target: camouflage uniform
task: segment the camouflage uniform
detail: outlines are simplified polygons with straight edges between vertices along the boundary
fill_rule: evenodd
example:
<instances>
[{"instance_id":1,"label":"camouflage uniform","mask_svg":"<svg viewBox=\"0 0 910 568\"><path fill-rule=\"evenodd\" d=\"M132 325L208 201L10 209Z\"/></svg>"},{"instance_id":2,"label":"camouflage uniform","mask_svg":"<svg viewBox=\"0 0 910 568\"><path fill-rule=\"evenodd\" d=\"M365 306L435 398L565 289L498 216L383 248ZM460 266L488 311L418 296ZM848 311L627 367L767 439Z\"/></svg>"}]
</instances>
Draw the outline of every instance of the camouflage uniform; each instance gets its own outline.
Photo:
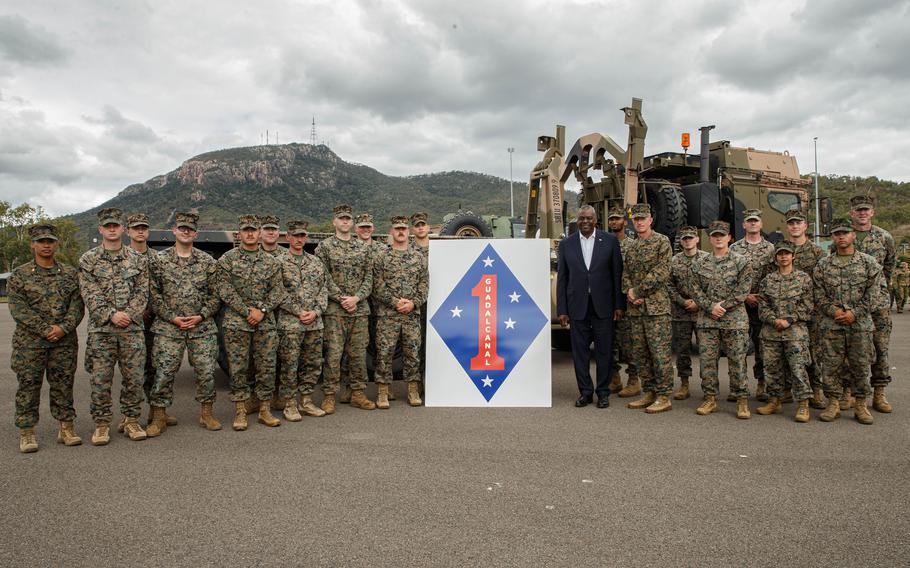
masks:
<instances>
[{"instance_id":1,"label":"camouflage uniform","mask_svg":"<svg viewBox=\"0 0 910 568\"><path fill-rule=\"evenodd\" d=\"M158 407L172 406L174 380L183 360L184 353L188 352L189 361L195 372L196 392L195 400L200 403L215 402L215 368L218 356L217 328L214 319L220 307L220 301L215 290L216 261L208 254L193 247L188 258L179 257L176 248L172 247L158 253L156 261L151 265L151 303L156 316L152 325L155 336L153 352L156 376L150 399L150 405ZM193 330L183 331L171 322L178 317L197 316L202 316L202 320Z\"/></svg>"},{"instance_id":2,"label":"camouflage uniform","mask_svg":"<svg viewBox=\"0 0 910 568\"><path fill-rule=\"evenodd\" d=\"M818 363L822 374L825 393L829 398L839 399L844 391L839 373L843 367L849 375L847 386L851 388L854 395L865 398L871 394L869 371L875 355L873 334L874 328L872 312L881 306L884 280L881 267L872 256L859 252L849 256L831 255L820 260L814 272L814 298L819 311L819 330L821 338ZM836 312L840 308L853 311L856 321L851 325L840 325L833 319Z\"/></svg>"},{"instance_id":3,"label":"camouflage uniform","mask_svg":"<svg viewBox=\"0 0 910 568\"><path fill-rule=\"evenodd\" d=\"M324 339L327 345L324 373L324 389L328 395L337 392L340 379L340 367L342 356L347 355L352 389L361 390L365 388L367 379L365 362L366 350L369 338L369 318L370 310L368 298L372 290L371 250L353 235L347 242L332 236L320 242L316 249L316 255L324 264L327 275L328 306L323 318L325 326ZM341 296L356 296L360 299L354 313L350 314L341 307Z\"/></svg>"},{"instance_id":4,"label":"camouflage uniform","mask_svg":"<svg viewBox=\"0 0 910 568\"><path fill-rule=\"evenodd\" d=\"M83 254L79 262L79 276L81 292L89 314L87 356L91 356L90 366L92 377L91 413L96 422L110 422L112 414L111 389L115 364L119 364L122 379L120 397L120 411L126 417L135 418L139 416L143 393L142 389L146 359L146 349L144 333L144 317L149 295L149 266L147 258L124 246L119 251L106 251L101 245ZM127 313L132 321L128 327L121 329L109 321L118 310Z\"/></svg>"},{"instance_id":5,"label":"camouflage uniform","mask_svg":"<svg viewBox=\"0 0 910 568\"><path fill-rule=\"evenodd\" d=\"M426 302L428 290L428 278L426 261L423 255L412 247L402 251L390 248L375 257L373 265L373 294L378 318L376 336L376 362L375 379L377 383L389 383L393 380L392 365L396 346L400 337L404 359L403 376L405 381L420 381L421 307ZM398 314L396 307L398 300L403 298L413 301L415 309L407 314Z\"/></svg>"},{"instance_id":6,"label":"camouflage uniform","mask_svg":"<svg viewBox=\"0 0 910 568\"><path fill-rule=\"evenodd\" d=\"M808 399L812 395L807 369L811 359L809 347L809 328L812 318L814 304L812 300L813 286L811 276L797 269L786 275L775 271L762 280L759 287L760 302L759 315L762 322L761 341L768 382L768 395L783 398L785 388L790 389L792 383L793 396L798 401ZM787 320L791 326L782 331L777 331L774 324L777 319ZM785 378L790 378L791 384L785 384Z\"/></svg>"},{"instance_id":7,"label":"camouflage uniform","mask_svg":"<svg viewBox=\"0 0 910 568\"><path fill-rule=\"evenodd\" d=\"M896 268L892 274L891 280L894 297L897 303L897 309L898 313L902 313L908 297L908 287L910 287L910 270L906 262L902 262L899 268Z\"/></svg>"},{"instance_id":8,"label":"camouflage uniform","mask_svg":"<svg viewBox=\"0 0 910 568\"><path fill-rule=\"evenodd\" d=\"M632 358L635 362L643 392L666 396L670 394L673 386L671 306L667 288L670 276L670 264L672 257L672 248L667 237L654 231L649 238L632 240L624 256L622 283L623 294L633 289L637 297L645 300L639 307L629 302L626 315L629 321ZM633 209L633 218L637 215Z\"/></svg>"},{"instance_id":9,"label":"camouflage uniform","mask_svg":"<svg viewBox=\"0 0 910 568\"><path fill-rule=\"evenodd\" d=\"M292 255L284 247L279 246L273 251L265 251L281 263L281 276L285 295L276 312L278 341L277 354L278 377L277 384L277 395L280 400L287 400L296 396L298 389L298 369L304 332L302 323L299 318L302 311L301 276L298 264L292 259Z\"/></svg>"},{"instance_id":10,"label":"camouflage uniform","mask_svg":"<svg viewBox=\"0 0 910 568\"><path fill-rule=\"evenodd\" d=\"M149 298L143 318L144 320L144 337L146 348L146 358L144 372L143 391L147 401L151 401L150 394L155 381L156 374L153 355L154 345L154 335L152 328L154 318L154 314L151 303L151 298ZM141 226L150 227L150 223L148 215L144 213L132 213L127 218L127 227L130 228ZM152 264L156 258L156 252L148 247L144 252L134 251L147 258L149 265L150 275L151 277Z\"/></svg>"},{"instance_id":11,"label":"camouflage uniform","mask_svg":"<svg viewBox=\"0 0 910 568\"><path fill-rule=\"evenodd\" d=\"M632 337L631 322L626 317L615 323L615 338L613 344L613 354L614 372L619 373L621 364L627 364L626 371L629 378L637 378L637 371L636 362L633 356L632 349ZM628 236L619 241L621 254L625 263L626 256L629 248L636 238Z\"/></svg>"},{"instance_id":12,"label":"camouflage uniform","mask_svg":"<svg viewBox=\"0 0 910 568\"><path fill-rule=\"evenodd\" d=\"M422 382L426 378L426 345L427 323L427 316L426 301L419 306L421 331L419 356L420 358L420 375ZM429 243L426 247L413 242L413 248L423 255L428 272L429 252ZM412 226L419 222L427 222L428 217L426 213L420 212L413 214L410 218L410 222Z\"/></svg>"},{"instance_id":13,"label":"camouflage uniform","mask_svg":"<svg viewBox=\"0 0 910 568\"><path fill-rule=\"evenodd\" d=\"M226 306L223 322L223 333L231 380L231 401L236 402L249 400L253 390L248 377L250 353L252 351L255 374L255 396L261 401L269 401L274 390L276 358L278 339L274 311L284 299L285 293L282 281L282 268L280 262L262 250L248 251L236 247L218 259L216 274L216 292ZM249 325L246 319L253 306L266 314L256 326Z\"/></svg>"},{"instance_id":14,"label":"camouflage uniform","mask_svg":"<svg viewBox=\"0 0 910 568\"><path fill-rule=\"evenodd\" d=\"M729 250L748 258L753 275L753 280L750 290L750 294L757 294L762 274L762 268L769 263L773 263L774 245L770 242L763 238L759 243L750 243L744 238L730 245ZM759 316L759 308L745 305L749 323L749 337L754 349L754 356L753 375L756 381L764 382L764 366L762 357L761 340L762 323Z\"/></svg>"},{"instance_id":15,"label":"camouflage uniform","mask_svg":"<svg viewBox=\"0 0 910 568\"><path fill-rule=\"evenodd\" d=\"M692 294L700 309L697 326L703 394L716 396L719 388L718 363L722 346L728 359L728 368L731 394L738 399L749 396L746 380L746 358L748 334L748 317L744 303L746 297L750 292L753 280L752 269L748 259L736 253L729 252L720 259L711 254L692 263ZM726 311L725 315L716 321L710 317L711 309L719 302Z\"/></svg>"},{"instance_id":16,"label":"camouflage uniform","mask_svg":"<svg viewBox=\"0 0 910 568\"><path fill-rule=\"evenodd\" d=\"M877 306L873 307L871 315L874 327L873 340L875 351L875 357L871 370L871 387L887 386L891 381L888 353L892 326L891 312L888 303L888 288L896 263L896 249L894 240L890 232L874 225L861 241L859 231L855 242L855 250L872 256L882 268L883 278L881 282L882 289L879 295L879 302Z\"/></svg>"},{"instance_id":17,"label":"camouflage uniform","mask_svg":"<svg viewBox=\"0 0 910 568\"><path fill-rule=\"evenodd\" d=\"M298 298L304 311L316 311L317 318L309 325L302 325L302 339L297 368L297 382L300 395L304 396L312 394L319 379L323 361L323 335L324 327L322 315L326 310L328 302L325 271L322 262L314 255L305 252L300 256L289 254L291 260L299 270L301 283L298 293Z\"/></svg>"},{"instance_id":18,"label":"camouflage uniform","mask_svg":"<svg viewBox=\"0 0 910 568\"><path fill-rule=\"evenodd\" d=\"M683 251L673 256L670 265L670 279L668 283L668 291L672 305L672 327L673 349L676 354L676 367L679 378L688 380L692 375L691 340L698 317L697 312L688 312L683 307L688 299L693 299L690 290L692 285L691 280L691 267L694 262L710 255L702 250L696 250L695 254L689 258Z\"/></svg>"},{"instance_id":19,"label":"camouflage uniform","mask_svg":"<svg viewBox=\"0 0 910 568\"><path fill-rule=\"evenodd\" d=\"M41 386L46 373L49 386L49 401L52 416L59 421L72 421L76 416L73 404L73 386L78 350L76 329L84 315L84 304L79 292L78 274L74 268L57 262L53 268L42 268L32 261L14 269L8 280L8 298L10 314L17 324L12 338L11 367L18 381L15 403L15 423L18 428L31 428L38 422ZM57 325L67 334L54 343L44 338L52 325Z\"/></svg>"}]
</instances>

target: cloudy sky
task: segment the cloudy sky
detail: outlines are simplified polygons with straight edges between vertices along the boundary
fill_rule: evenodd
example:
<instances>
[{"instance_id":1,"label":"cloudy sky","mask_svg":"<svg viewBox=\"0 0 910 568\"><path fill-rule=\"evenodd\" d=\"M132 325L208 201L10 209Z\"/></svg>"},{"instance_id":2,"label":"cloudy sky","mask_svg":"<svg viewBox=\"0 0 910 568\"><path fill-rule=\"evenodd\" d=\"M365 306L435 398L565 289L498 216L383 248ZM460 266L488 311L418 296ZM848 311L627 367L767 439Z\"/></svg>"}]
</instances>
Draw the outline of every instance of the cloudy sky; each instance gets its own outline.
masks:
<instances>
[{"instance_id":1,"label":"cloudy sky","mask_svg":"<svg viewBox=\"0 0 910 568\"><path fill-rule=\"evenodd\" d=\"M910 0L712 0L537 2L476 2L472 0L316 1L27 1L0 0L0 200L40 204L53 215L80 211L105 201L128 185L174 169L187 158L211 149L258 144L266 129L281 142L309 142L311 119L315 114L319 137L343 158L396 176L459 169L509 177L508 147L514 147L514 178L523 181L538 158L535 138L565 123L570 141L587 132L601 132L626 143L620 108L641 97L649 129L645 153L678 150L679 133L715 124L714 138L765 149L788 150L796 155L803 173L813 170L813 136L818 136L819 172L910 181Z\"/></svg>"}]
</instances>

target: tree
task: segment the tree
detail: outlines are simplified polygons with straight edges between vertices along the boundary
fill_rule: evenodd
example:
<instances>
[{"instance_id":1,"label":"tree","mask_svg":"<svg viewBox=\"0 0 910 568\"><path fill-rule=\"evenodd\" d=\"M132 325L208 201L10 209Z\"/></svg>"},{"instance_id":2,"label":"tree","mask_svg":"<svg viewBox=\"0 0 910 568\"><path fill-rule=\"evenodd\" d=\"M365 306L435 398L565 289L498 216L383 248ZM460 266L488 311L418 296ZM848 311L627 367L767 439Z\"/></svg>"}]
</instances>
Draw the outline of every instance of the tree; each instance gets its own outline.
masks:
<instances>
[{"instance_id":1,"label":"tree","mask_svg":"<svg viewBox=\"0 0 910 568\"><path fill-rule=\"evenodd\" d=\"M5 201L0 201L0 271L9 272L16 267L29 261L33 256L30 245L31 242L28 231L31 226L39 222L47 222L56 225L60 237L58 251L59 260L75 266L82 251L76 236L78 228L73 221L66 219L48 219L42 207L25 203L15 206Z\"/></svg>"}]
</instances>

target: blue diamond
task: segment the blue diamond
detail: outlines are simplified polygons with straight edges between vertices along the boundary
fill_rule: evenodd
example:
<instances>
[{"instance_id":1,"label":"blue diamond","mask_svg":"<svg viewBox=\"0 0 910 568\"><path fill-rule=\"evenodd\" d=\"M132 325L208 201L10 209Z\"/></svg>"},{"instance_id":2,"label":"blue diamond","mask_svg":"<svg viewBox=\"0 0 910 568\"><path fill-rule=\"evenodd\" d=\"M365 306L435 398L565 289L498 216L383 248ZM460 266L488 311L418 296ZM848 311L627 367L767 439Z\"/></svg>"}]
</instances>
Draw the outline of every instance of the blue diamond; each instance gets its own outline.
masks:
<instances>
[{"instance_id":1,"label":"blue diamond","mask_svg":"<svg viewBox=\"0 0 910 568\"><path fill-rule=\"evenodd\" d=\"M487 245L429 321L480 393L489 402L505 381L549 319L535 303L492 245ZM480 326L495 321L495 326Z\"/></svg>"}]
</instances>

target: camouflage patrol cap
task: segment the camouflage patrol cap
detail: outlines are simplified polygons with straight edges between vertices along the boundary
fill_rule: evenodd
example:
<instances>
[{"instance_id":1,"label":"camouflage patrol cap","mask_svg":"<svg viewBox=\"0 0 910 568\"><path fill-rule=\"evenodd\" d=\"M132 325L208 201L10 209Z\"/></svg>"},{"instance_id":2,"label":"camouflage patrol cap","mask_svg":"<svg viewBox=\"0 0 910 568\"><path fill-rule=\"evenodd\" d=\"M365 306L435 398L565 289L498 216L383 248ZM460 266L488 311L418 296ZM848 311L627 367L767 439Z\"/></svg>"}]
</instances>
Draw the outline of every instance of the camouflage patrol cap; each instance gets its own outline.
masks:
<instances>
[{"instance_id":1,"label":"camouflage patrol cap","mask_svg":"<svg viewBox=\"0 0 910 568\"><path fill-rule=\"evenodd\" d=\"M372 227L374 225L373 220L373 216L369 213L362 213L356 217L355 223L357 227L363 227L368 226Z\"/></svg>"},{"instance_id":2,"label":"camouflage patrol cap","mask_svg":"<svg viewBox=\"0 0 910 568\"><path fill-rule=\"evenodd\" d=\"M626 218L626 212L623 208L619 207L614 207L609 209L608 214L608 220L614 218Z\"/></svg>"},{"instance_id":3,"label":"camouflage patrol cap","mask_svg":"<svg viewBox=\"0 0 910 568\"><path fill-rule=\"evenodd\" d=\"M900 265L901 268L908 268L908 263L906 262L901 262Z\"/></svg>"},{"instance_id":4,"label":"camouflage patrol cap","mask_svg":"<svg viewBox=\"0 0 910 568\"><path fill-rule=\"evenodd\" d=\"M408 228L409 220L408 216L399 215L391 217L391 228Z\"/></svg>"},{"instance_id":5,"label":"camouflage patrol cap","mask_svg":"<svg viewBox=\"0 0 910 568\"><path fill-rule=\"evenodd\" d=\"M260 228L265 229L279 229L279 217L272 215L264 215L259 217L260 223Z\"/></svg>"},{"instance_id":6,"label":"camouflage patrol cap","mask_svg":"<svg viewBox=\"0 0 910 568\"><path fill-rule=\"evenodd\" d=\"M260 221L259 217L255 215L248 214L239 216L239 229L242 230L247 228L260 229Z\"/></svg>"},{"instance_id":7,"label":"camouflage patrol cap","mask_svg":"<svg viewBox=\"0 0 910 568\"><path fill-rule=\"evenodd\" d=\"M830 231L832 234L838 232L850 232L854 231L851 220L846 218L839 218L832 221L831 227Z\"/></svg>"},{"instance_id":8,"label":"camouflage patrol cap","mask_svg":"<svg viewBox=\"0 0 910 568\"><path fill-rule=\"evenodd\" d=\"M864 195L858 195L851 198L850 202L852 210L869 209L874 208L874 199L872 196Z\"/></svg>"},{"instance_id":9,"label":"camouflage patrol cap","mask_svg":"<svg viewBox=\"0 0 910 568\"><path fill-rule=\"evenodd\" d=\"M650 205L646 203L639 203L631 206L631 219L640 218L644 218L652 215Z\"/></svg>"},{"instance_id":10,"label":"camouflage patrol cap","mask_svg":"<svg viewBox=\"0 0 910 568\"><path fill-rule=\"evenodd\" d=\"M96 213L99 220L99 226L101 226L112 223L120 225L123 225L123 212L118 208L105 208Z\"/></svg>"},{"instance_id":11,"label":"camouflage patrol cap","mask_svg":"<svg viewBox=\"0 0 910 568\"><path fill-rule=\"evenodd\" d=\"M198 227L197 222L198 224L199 215L191 212L181 212L175 214L175 225L177 228L184 227L191 229L195 231Z\"/></svg>"},{"instance_id":12,"label":"camouflage patrol cap","mask_svg":"<svg viewBox=\"0 0 910 568\"><path fill-rule=\"evenodd\" d=\"M793 220L807 221L806 215L800 209L794 208L787 211L786 216L786 222Z\"/></svg>"},{"instance_id":13,"label":"camouflage patrol cap","mask_svg":"<svg viewBox=\"0 0 910 568\"><path fill-rule=\"evenodd\" d=\"M145 213L140 212L131 214L127 218L127 226L130 228L141 226L150 227L149 216Z\"/></svg>"},{"instance_id":14,"label":"camouflage patrol cap","mask_svg":"<svg viewBox=\"0 0 910 568\"><path fill-rule=\"evenodd\" d=\"M341 204L333 207L333 212L334 218L342 218L344 217L353 218L352 207L346 204Z\"/></svg>"},{"instance_id":15,"label":"camouflage patrol cap","mask_svg":"<svg viewBox=\"0 0 910 568\"><path fill-rule=\"evenodd\" d=\"M691 226L682 226L677 232L680 239L685 238L698 237L698 228Z\"/></svg>"},{"instance_id":16,"label":"camouflage patrol cap","mask_svg":"<svg viewBox=\"0 0 910 568\"><path fill-rule=\"evenodd\" d=\"M743 221L756 220L761 220L762 215L762 211L757 209L746 209L743 214Z\"/></svg>"},{"instance_id":17,"label":"camouflage patrol cap","mask_svg":"<svg viewBox=\"0 0 910 568\"><path fill-rule=\"evenodd\" d=\"M795 244L788 240L782 240L774 244L775 256L778 252L782 251L787 251L791 253L795 253Z\"/></svg>"},{"instance_id":18,"label":"camouflage patrol cap","mask_svg":"<svg viewBox=\"0 0 910 568\"><path fill-rule=\"evenodd\" d=\"M32 242L44 239L50 239L55 241L59 240L56 226L49 224L36 224L29 228L29 235Z\"/></svg>"},{"instance_id":19,"label":"camouflage patrol cap","mask_svg":"<svg viewBox=\"0 0 910 568\"><path fill-rule=\"evenodd\" d=\"M708 227L707 231L710 236L717 234L730 235L730 227L728 223L720 220L718 220L711 223Z\"/></svg>"},{"instance_id":20,"label":"camouflage patrol cap","mask_svg":"<svg viewBox=\"0 0 910 568\"><path fill-rule=\"evenodd\" d=\"M427 213L423 212L416 212L410 216L410 222L412 226L416 226L417 224L422 223L426 224L428 217Z\"/></svg>"},{"instance_id":21,"label":"camouflage patrol cap","mask_svg":"<svg viewBox=\"0 0 910 568\"><path fill-rule=\"evenodd\" d=\"M294 235L308 235L308 222L297 220L293 221L289 221L287 225L287 234Z\"/></svg>"}]
</instances>

